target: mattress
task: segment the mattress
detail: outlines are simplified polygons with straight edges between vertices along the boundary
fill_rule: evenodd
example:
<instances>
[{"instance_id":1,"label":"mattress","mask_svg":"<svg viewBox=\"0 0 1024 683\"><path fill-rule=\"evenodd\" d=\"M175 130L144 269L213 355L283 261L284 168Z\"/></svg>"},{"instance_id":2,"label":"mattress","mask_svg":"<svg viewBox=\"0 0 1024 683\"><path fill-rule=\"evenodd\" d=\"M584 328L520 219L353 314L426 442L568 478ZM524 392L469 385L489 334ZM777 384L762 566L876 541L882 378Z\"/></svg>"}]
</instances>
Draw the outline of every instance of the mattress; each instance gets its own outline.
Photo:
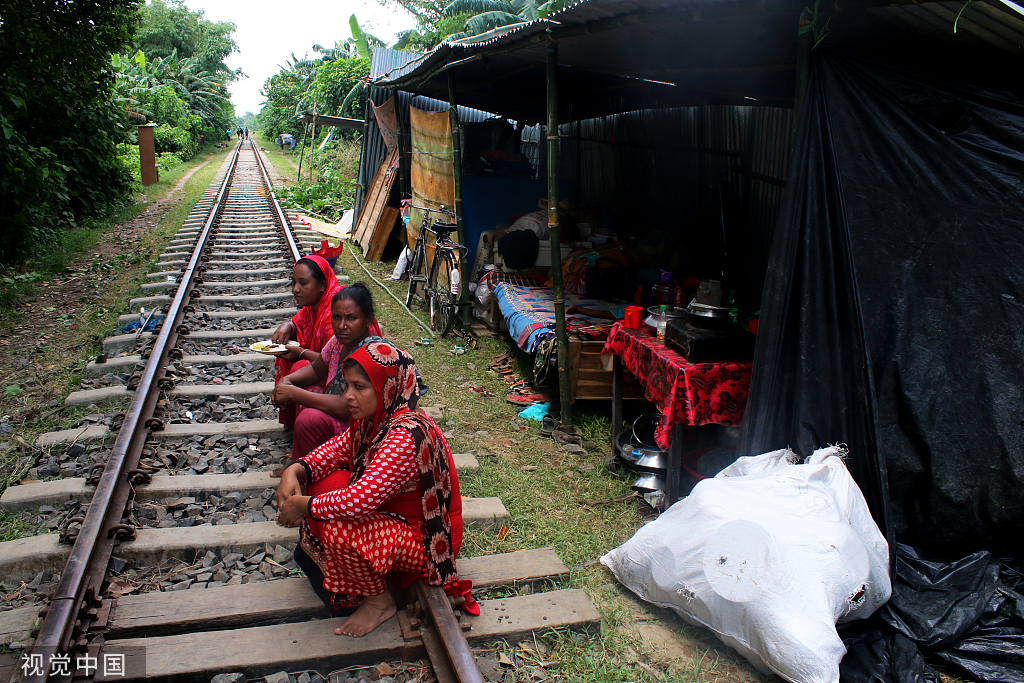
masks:
<instances>
[{"instance_id":1,"label":"mattress","mask_svg":"<svg viewBox=\"0 0 1024 683\"><path fill-rule=\"evenodd\" d=\"M556 336L553 291L550 287L534 287L517 285L506 282L493 283L493 292L498 301L500 310L507 323L510 335L519 347L532 354L541 340ZM566 318L567 329L589 339L606 339L614 321L575 314ZM571 305L578 305L588 309L613 311L623 305L621 304L566 294L565 301L566 309Z\"/></svg>"}]
</instances>

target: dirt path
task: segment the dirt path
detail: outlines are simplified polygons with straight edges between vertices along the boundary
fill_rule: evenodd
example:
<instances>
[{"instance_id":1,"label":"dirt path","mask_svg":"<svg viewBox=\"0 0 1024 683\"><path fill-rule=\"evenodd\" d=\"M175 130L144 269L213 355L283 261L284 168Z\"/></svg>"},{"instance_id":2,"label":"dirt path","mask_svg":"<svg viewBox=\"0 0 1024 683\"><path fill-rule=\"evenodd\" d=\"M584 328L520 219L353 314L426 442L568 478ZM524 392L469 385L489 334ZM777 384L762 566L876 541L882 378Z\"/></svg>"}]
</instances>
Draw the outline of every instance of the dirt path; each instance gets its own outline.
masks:
<instances>
[{"instance_id":1,"label":"dirt path","mask_svg":"<svg viewBox=\"0 0 1024 683\"><path fill-rule=\"evenodd\" d=\"M0 330L0 420L0 454L10 445L8 439L41 422L53 420L60 421L64 395L76 389L85 362L95 349L101 331L114 325L129 293L135 290L152 256L143 246L143 240L184 197L186 181L211 163L221 163L224 155L214 154L184 175L173 187L131 219L115 226L100 237L90 250L64 272L39 283L32 295L16 308L14 327ZM21 437L28 444L35 440L27 433ZM0 472L0 483L6 480L6 472Z\"/></svg>"}]
</instances>

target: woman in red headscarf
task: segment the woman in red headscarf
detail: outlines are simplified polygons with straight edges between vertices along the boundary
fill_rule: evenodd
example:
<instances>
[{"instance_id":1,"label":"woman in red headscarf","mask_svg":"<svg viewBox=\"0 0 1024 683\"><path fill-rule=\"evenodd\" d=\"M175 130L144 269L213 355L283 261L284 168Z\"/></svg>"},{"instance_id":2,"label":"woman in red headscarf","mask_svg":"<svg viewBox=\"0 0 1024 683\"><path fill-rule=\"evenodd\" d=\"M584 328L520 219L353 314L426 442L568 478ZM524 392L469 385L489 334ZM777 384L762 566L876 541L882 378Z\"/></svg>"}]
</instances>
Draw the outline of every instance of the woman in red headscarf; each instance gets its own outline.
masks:
<instances>
[{"instance_id":1,"label":"woman in red headscarf","mask_svg":"<svg viewBox=\"0 0 1024 683\"><path fill-rule=\"evenodd\" d=\"M298 260L293 267L292 280L292 292L299 310L293 318L276 329L271 338L274 343L285 344L297 340L298 344L276 359L275 385L284 377L311 363L334 335L331 323L331 303L333 295L342 288L333 270L325 259L316 255L311 255ZM289 429L293 428L300 405L288 404L279 409L279 421ZM304 388L309 391L323 393L329 378L325 378ZM373 320L370 329L372 334L380 335L379 325Z\"/></svg>"},{"instance_id":2,"label":"woman in red headscarf","mask_svg":"<svg viewBox=\"0 0 1024 683\"><path fill-rule=\"evenodd\" d=\"M363 636L396 614L395 604L385 585L386 574L402 589L418 578L469 599L464 610L479 613L469 594L470 583L459 580L454 562L462 541L462 510L458 479L450 449L431 418L408 407L419 391L412 357L385 340L356 349L342 364L347 387L343 395L349 406L350 428L286 468L278 489L279 525L300 527L300 544L294 556L327 606L336 614L347 614L353 606L359 606L334 632L339 635Z\"/></svg>"}]
</instances>

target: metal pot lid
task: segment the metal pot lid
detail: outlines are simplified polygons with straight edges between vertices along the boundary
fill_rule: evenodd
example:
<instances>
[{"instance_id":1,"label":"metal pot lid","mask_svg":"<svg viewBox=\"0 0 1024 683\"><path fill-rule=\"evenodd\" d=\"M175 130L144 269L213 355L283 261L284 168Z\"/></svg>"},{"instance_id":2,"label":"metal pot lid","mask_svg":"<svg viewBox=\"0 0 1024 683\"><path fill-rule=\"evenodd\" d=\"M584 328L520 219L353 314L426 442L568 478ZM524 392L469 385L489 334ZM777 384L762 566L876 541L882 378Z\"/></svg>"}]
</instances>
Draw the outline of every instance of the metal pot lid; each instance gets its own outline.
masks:
<instances>
[{"instance_id":1,"label":"metal pot lid","mask_svg":"<svg viewBox=\"0 0 1024 683\"><path fill-rule=\"evenodd\" d=\"M666 307L666 317L671 319L676 318L682 318L685 314L685 309L672 307ZM660 308L657 306L650 306L647 310L654 319L656 320L660 313Z\"/></svg>"},{"instance_id":2,"label":"metal pot lid","mask_svg":"<svg viewBox=\"0 0 1024 683\"><path fill-rule=\"evenodd\" d=\"M728 318L730 313L730 309L726 307L714 306L703 304L694 301L689 304L687 310L693 315L711 318Z\"/></svg>"}]
</instances>

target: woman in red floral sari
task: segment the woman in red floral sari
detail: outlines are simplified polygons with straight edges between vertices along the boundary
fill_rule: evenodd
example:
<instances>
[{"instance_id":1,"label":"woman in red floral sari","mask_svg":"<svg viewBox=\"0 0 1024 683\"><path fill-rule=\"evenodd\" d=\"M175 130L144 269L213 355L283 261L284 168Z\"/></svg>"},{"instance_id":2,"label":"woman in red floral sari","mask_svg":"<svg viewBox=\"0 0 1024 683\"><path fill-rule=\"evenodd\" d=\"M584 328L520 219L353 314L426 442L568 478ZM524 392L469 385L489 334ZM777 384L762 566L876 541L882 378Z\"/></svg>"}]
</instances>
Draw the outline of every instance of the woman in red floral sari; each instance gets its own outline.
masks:
<instances>
[{"instance_id":1,"label":"woman in red floral sari","mask_svg":"<svg viewBox=\"0 0 1024 683\"><path fill-rule=\"evenodd\" d=\"M337 615L359 605L335 631L337 635L363 636L396 614L396 605L385 584L386 575L401 589L419 578L457 594L468 594L467 582L459 582L454 561L462 541L462 510L458 479L450 449L431 418L408 407L418 392L414 360L405 352L383 340L357 349L345 360L342 369L347 386L343 396L349 406L350 428L286 468L278 489L279 525L300 527L300 545L294 554L323 601Z\"/></svg>"}]
</instances>

